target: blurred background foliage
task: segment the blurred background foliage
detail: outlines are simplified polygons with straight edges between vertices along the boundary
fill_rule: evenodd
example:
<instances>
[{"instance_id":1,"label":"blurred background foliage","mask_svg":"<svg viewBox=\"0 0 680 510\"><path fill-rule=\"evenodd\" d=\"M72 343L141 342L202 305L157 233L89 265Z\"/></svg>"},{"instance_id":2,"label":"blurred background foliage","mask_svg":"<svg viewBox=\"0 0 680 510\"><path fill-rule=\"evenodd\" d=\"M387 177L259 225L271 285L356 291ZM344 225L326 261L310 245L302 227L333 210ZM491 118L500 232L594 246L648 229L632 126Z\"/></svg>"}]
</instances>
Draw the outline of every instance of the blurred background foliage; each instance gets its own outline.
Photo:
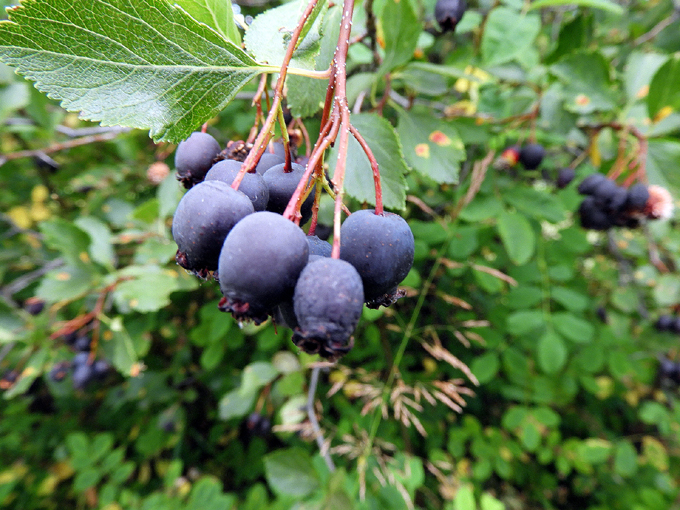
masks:
<instances>
[{"instance_id":1,"label":"blurred background foliage","mask_svg":"<svg viewBox=\"0 0 680 510\"><path fill-rule=\"evenodd\" d=\"M678 379L659 373L660 359L680 362L677 334L656 332L654 322L662 314L675 314L680 300L680 237L674 218L631 230L590 233L579 227L577 183L590 172L608 172L621 155L639 155L640 145L615 123L634 127L647 142L647 177L680 197L680 25L677 5L668 0L617 3L624 14L590 7L601 2L540 2L551 7L524 12L528 1L474 2L455 33L439 35L432 17L434 1L411 2L423 25L411 59L391 73L391 94L380 108L396 128L409 167L404 211L416 239L415 265L403 284L408 296L389 309L365 310L351 353L321 373L315 408L337 469L331 473L319 452L305 409L313 357L296 352L286 329L237 323L217 310L218 286L188 275L175 264L169 225L182 192L173 174L173 144L154 144L144 132L98 128L63 110L0 64L0 237L0 377L0 503L4 508L197 509L396 509L499 510L553 508L660 510L679 508L680 446ZM350 48L350 97L365 97L364 111L378 104L386 89L374 70L370 49L360 43ZM207 128L221 144L246 137L255 117L248 97L257 88L252 83ZM97 357L113 365L104 378L78 389L66 368L74 357L71 329L91 339ZM533 139L545 145L548 154L539 170L501 169L487 164L507 146ZM417 159L418 132L444 131L455 143L441 154L431 142L432 164ZM564 189L555 187L556 171L576 160L577 179ZM354 31L365 28L364 4L358 3ZM242 12L255 15L265 7L243 5ZM312 136L319 120L304 120Z\"/></svg>"}]
</instances>

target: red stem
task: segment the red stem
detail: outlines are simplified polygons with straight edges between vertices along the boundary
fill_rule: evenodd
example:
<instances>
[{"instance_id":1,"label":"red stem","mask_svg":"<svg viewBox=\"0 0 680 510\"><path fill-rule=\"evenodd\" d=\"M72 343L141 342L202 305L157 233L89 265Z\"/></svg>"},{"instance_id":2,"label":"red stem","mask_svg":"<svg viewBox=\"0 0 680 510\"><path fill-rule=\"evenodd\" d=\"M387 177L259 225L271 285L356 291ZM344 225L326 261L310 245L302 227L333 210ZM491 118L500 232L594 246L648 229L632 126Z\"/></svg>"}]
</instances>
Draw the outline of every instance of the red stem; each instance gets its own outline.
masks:
<instances>
[{"instance_id":1,"label":"red stem","mask_svg":"<svg viewBox=\"0 0 680 510\"><path fill-rule=\"evenodd\" d=\"M382 197L381 180L379 170L379 166L369 146L363 137L354 126L350 125L350 131L361 146L368 158L372 168L375 190L375 215L382 215L384 211Z\"/></svg>"},{"instance_id":2,"label":"red stem","mask_svg":"<svg viewBox=\"0 0 680 510\"><path fill-rule=\"evenodd\" d=\"M283 90L287 73L288 67L292 58L298 40L300 36L306 21L309 17L316 6L319 0L310 0L303 13L292 35L285 54L277 81L274 94L274 99L263 127L254 143L253 148L243 163L239 173L232 183L232 188L237 190L245 174L250 170L254 168L265 150L268 142L272 135L273 127L276 120L283 97Z\"/></svg>"}]
</instances>

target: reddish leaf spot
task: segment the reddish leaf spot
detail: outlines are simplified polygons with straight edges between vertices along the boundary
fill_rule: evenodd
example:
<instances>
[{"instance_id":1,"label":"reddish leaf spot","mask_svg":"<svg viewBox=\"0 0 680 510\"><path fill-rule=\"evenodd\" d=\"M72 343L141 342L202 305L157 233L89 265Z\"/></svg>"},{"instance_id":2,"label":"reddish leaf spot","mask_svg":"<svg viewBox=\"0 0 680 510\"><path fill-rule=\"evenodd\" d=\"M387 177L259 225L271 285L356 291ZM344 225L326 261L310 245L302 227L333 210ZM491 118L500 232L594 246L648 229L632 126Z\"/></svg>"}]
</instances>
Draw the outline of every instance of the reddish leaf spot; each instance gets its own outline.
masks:
<instances>
[{"instance_id":1,"label":"reddish leaf spot","mask_svg":"<svg viewBox=\"0 0 680 510\"><path fill-rule=\"evenodd\" d=\"M422 143L415 146L415 152L417 156L429 159L430 155L430 150L429 145L425 143Z\"/></svg>"},{"instance_id":2,"label":"reddish leaf spot","mask_svg":"<svg viewBox=\"0 0 680 510\"><path fill-rule=\"evenodd\" d=\"M447 146L452 143L450 138L442 132L437 130L431 133L429 137L429 140L436 144L440 146Z\"/></svg>"}]
</instances>

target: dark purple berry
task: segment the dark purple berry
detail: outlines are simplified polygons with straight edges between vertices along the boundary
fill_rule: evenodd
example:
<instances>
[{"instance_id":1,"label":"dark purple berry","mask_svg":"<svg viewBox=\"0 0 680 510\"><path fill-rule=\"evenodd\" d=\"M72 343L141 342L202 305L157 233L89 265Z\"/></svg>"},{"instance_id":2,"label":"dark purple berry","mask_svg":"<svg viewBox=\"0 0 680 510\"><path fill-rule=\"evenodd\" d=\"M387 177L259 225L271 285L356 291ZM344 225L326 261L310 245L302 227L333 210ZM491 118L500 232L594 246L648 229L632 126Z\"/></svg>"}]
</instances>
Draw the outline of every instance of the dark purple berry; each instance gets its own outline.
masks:
<instances>
[{"instance_id":1,"label":"dark purple berry","mask_svg":"<svg viewBox=\"0 0 680 510\"><path fill-rule=\"evenodd\" d=\"M443 32L453 31L462 18L467 8L466 0L438 0L435 5L435 19L440 26Z\"/></svg>"},{"instance_id":2,"label":"dark purple berry","mask_svg":"<svg viewBox=\"0 0 680 510\"><path fill-rule=\"evenodd\" d=\"M294 331L293 342L304 351L308 353L317 353L326 358L336 359L349 351L353 343L351 339L362 312L364 297L362 279L354 267L344 260L323 257L309 263L303 270L295 287L294 302L295 315L299 325Z\"/></svg>"},{"instance_id":3,"label":"dark purple berry","mask_svg":"<svg viewBox=\"0 0 680 510\"><path fill-rule=\"evenodd\" d=\"M263 175L268 170L274 166L286 163L284 157L271 153L265 152L261 157L255 169L258 174Z\"/></svg>"},{"instance_id":4,"label":"dark purple berry","mask_svg":"<svg viewBox=\"0 0 680 510\"><path fill-rule=\"evenodd\" d=\"M86 364L82 364L74 365L72 378L73 384L74 389L83 389L92 381L94 377L94 373L91 365Z\"/></svg>"},{"instance_id":5,"label":"dark purple berry","mask_svg":"<svg viewBox=\"0 0 680 510\"><path fill-rule=\"evenodd\" d=\"M305 167L294 163L291 166L293 171L285 172L285 164L276 165L268 170L263 176L269 190L269 202L267 206L267 210L275 213L282 214L285 210L298 184L302 178L305 171ZM301 211L302 217L300 224L301 226L311 218L315 192L313 189L301 206Z\"/></svg>"},{"instance_id":6,"label":"dark purple berry","mask_svg":"<svg viewBox=\"0 0 680 510\"><path fill-rule=\"evenodd\" d=\"M608 317L607 312L605 308L601 306L600 306L596 309L596 313L601 322L607 324L608 322Z\"/></svg>"},{"instance_id":7,"label":"dark purple berry","mask_svg":"<svg viewBox=\"0 0 680 510\"><path fill-rule=\"evenodd\" d=\"M101 380L105 378L110 371L111 367L110 363L105 360L100 360L95 361L92 366L93 370L93 374L96 379Z\"/></svg>"},{"instance_id":8,"label":"dark purple berry","mask_svg":"<svg viewBox=\"0 0 680 510\"><path fill-rule=\"evenodd\" d=\"M628 189L618 186L612 194L607 204L607 207L610 212L615 215L620 215L623 211L626 205L627 200L628 196Z\"/></svg>"},{"instance_id":9,"label":"dark purple berry","mask_svg":"<svg viewBox=\"0 0 680 510\"><path fill-rule=\"evenodd\" d=\"M65 379L71 366L71 363L67 361L63 361L55 364L50 371L49 374L50 379L56 382L60 382Z\"/></svg>"},{"instance_id":10,"label":"dark purple berry","mask_svg":"<svg viewBox=\"0 0 680 510\"><path fill-rule=\"evenodd\" d=\"M190 188L194 185L202 181L213 164L213 162L220 152L220 147L217 141L209 134L200 132L193 132L188 139L180 143L177 148L175 154L175 164L178 174L178 178L186 188Z\"/></svg>"},{"instance_id":11,"label":"dark purple berry","mask_svg":"<svg viewBox=\"0 0 680 510\"><path fill-rule=\"evenodd\" d=\"M680 317L675 317L672 324L670 328L670 331L676 334L680 334Z\"/></svg>"},{"instance_id":12,"label":"dark purple berry","mask_svg":"<svg viewBox=\"0 0 680 510\"><path fill-rule=\"evenodd\" d=\"M567 168L561 168L558 173L556 184L559 189L563 189L564 188L571 183L575 176L575 170L571 168L565 167Z\"/></svg>"},{"instance_id":13,"label":"dark purple berry","mask_svg":"<svg viewBox=\"0 0 680 510\"><path fill-rule=\"evenodd\" d=\"M607 180L606 176L600 173L596 173L588 176L580 183L577 189L580 194L585 195L592 195L598 185Z\"/></svg>"},{"instance_id":14,"label":"dark purple berry","mask_svg":"<svg viewBox=\"0 0 680 510\"><path fill-rule=\"evenodd\" d=\"M220 287L224 297L219 307L223 310L231 312L237 320L251 319L257 323L264 321L273 308L291 296L300 273L307 263L309 255L309 249L304 232L292 222L275 213L265 211L251 214L243 219L236 225L225 239L220 255L218 268Z\"/></svg>"},{"instance_id":15,"label":"dark purple berry","mask_svg":"<svg viewBox=\"0 0 680 510\"><path fill-rule=\"evenodd\" d=\"M580 221L583 228L594 230L606 230L612 227L612 221L610 216L600 208L593 196L589 196L584 199L579 208Z\"/></svg>"},{"instance_id":16,"label":"dark purple berry","mask_svg":"<svg viewBox=\"0 0 680 510\"><path fill-rule=\"evenodd\" d=\"M73 346L76 351L81 352L89 352L90 350L91 339L87 335L83 335L78 337Z\"/></svg>"},{"instance_id":17,"label":"dark purple berry","mask_svg":"<svg viewBox=\"0 0 680 510\"><path fill-rule=\"evenodd\" d=\"M332 250L332 245L326 241L321 239L315 235L311 236L307 235L307 241L309 245L310 252L310 257L313 255L318 255L322 257L330 257Z\"/></svg>"},{"instance_id":18,"label":"dark purple berry","mask_svg":"<svg viewBox=\"0 0 680 510\"><path fill-rule=\"evenodd\" d=\"M254 436L264 437L268 435L271 431L271 422L268 417L264 416L257 412L252 412L248 417L246 421L246 429L248 433Z\"/></svg>"},{"instance_id":19,"label":"dark purple berry","mask_svg":"<svg viewBox=\"0 0 680 510\"><path fill-rule=\"evenodd\" d=\"M669 315L661 315L658 319L655 324L655 329L662 332L670 331L673 326L674 322L674 318Z\"/></svg>"},{"instance_id":20,"label":"dark purple berry","mask_svg":"<svg viewBox=\"0 0 680 510\"><path fill-rule=\"evenodd\" d=\"M609 203L616 193L618 188L615 182L609 179L606 179L596 186L594 190L592 195L598 204L603 208L608 207Z\"/></svg>"},{"instance_id":21,"label":"dark purple berry","mask_svg":"<svg viewBox=\"0 0 680 510\"><path fill-rule=\"evenodd\" d=\"M273 149L273 154L274 154L285 160L285 145L281 142L274 142L270 145ZM293 162L296 158L296 148L293 143L290 143L290 149L291 159Z\"/></svg>"},{"instance_id":22,"label":"dark purple berry","mask_svg":"<svg viewBox=\"0 0 680 510\"><path fill-rule=\"evenodd\" d=\"M225 238L234 225L242 218L254 212L252 203L246 195L235 190L225 183L218 181L208 181L196 185L183 196L176 210L172 226L172 235L178 246L177 262L185 269L199 271L211 271L217 269L220 251Z\"/></svg>"},{"instance_id":23,"label":"dark purple berry","mask_svg":"<svg viewBox=\"0 0 680 510\"><path fill-rule=\"evenodd\" d=\"M638 183L628 188L627 208L638 211L644 209L645 205L646 205L650 195L647 186L641 183Z\"/></svg>"},{"instance_id":24,"label":"dark purple berry","mask_svg":"<svg viewBox=\"0 0 680 510\"><path fill-rule=\"evenodd\" d=\"M543 146L539 144L527 144L521 148L519 155L519 160L526 169L531 170L538 168L542 161L545 155L545 150Z\"/></svg>"},{"instance_id":25,"label":"dark purple berry","mask_svg":"<svg viewBox=\"0 0 680 510\"><path fill-rule=\"evenodd\" d=\"M341 248L340 258L352 264L357 270L362 279L366 301L371 308L392 302L400 296L395 295L397 285L405 278L412 266L414 254L414 238L409 226L403 218L396 214L386 212L382 215L376 215L373 210L360 210L350 215L343 223L341 229Z\"/></svg>"},{"instance_id":26,"label":"dark purple berry","mask_svg":"<svg viewBox=\"0 0 680 510\"><path fill-rule=\"evenodd\" d=\"M24 303L24 309L31 315L37 315L41 313L45 305L45 301L36 297L32 297L27 299Z\"/></svg>"},{"instance_id":27,"label":"dark purple berry","mask_svg":"<svg viewBox=\"0 0 680 510\"><path fill-rule=\"evenodd\" d=\"M256 173L245 173L237 191L243 192L251 201L255 211L262 211L266 209L269 198L269 191L262 176ZM234 160L224 160L214 164L205 177L205 181L209 181L214 180L224 182L230 186L240 171L241 167L241 162Z\"/></svg>"},{"instance_id":28,"label":"dark purple berry","mask_svg":"<svg viewBox=\"0 0 680 510\"><path fill-rule=\"evenodd\" d=\"M333 227L331 226L320 223L316 225L315 235L322 240L327 241L330 236L333 232Z\"/></svg>"}]
</instances>

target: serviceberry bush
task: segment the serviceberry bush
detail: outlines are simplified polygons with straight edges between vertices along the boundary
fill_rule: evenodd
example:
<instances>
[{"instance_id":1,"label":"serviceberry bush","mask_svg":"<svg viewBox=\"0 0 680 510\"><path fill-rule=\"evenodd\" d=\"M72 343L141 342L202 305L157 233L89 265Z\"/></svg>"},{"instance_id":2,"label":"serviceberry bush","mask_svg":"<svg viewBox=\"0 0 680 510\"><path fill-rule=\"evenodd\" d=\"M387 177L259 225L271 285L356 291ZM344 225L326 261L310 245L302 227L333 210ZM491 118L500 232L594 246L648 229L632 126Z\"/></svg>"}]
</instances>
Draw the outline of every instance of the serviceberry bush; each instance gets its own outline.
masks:
<instances>
[{"instance_id":1,"label":"serviceberry bush","mask_svg":"<svg viewBox=\"0 0 680 510\"><path fill-rule=\"evenodd\" d=\"M232 509L334 508L351 509L675 508L680 494L679 374L680 238L674 227L680 186L680 12L676 3L593 0L516 2L296 0L279 5L218 0L26 0L9 3L0 24L0 173L2 197L0 275L0 504L7 508Z\"/></svg>"}]
</instances>

